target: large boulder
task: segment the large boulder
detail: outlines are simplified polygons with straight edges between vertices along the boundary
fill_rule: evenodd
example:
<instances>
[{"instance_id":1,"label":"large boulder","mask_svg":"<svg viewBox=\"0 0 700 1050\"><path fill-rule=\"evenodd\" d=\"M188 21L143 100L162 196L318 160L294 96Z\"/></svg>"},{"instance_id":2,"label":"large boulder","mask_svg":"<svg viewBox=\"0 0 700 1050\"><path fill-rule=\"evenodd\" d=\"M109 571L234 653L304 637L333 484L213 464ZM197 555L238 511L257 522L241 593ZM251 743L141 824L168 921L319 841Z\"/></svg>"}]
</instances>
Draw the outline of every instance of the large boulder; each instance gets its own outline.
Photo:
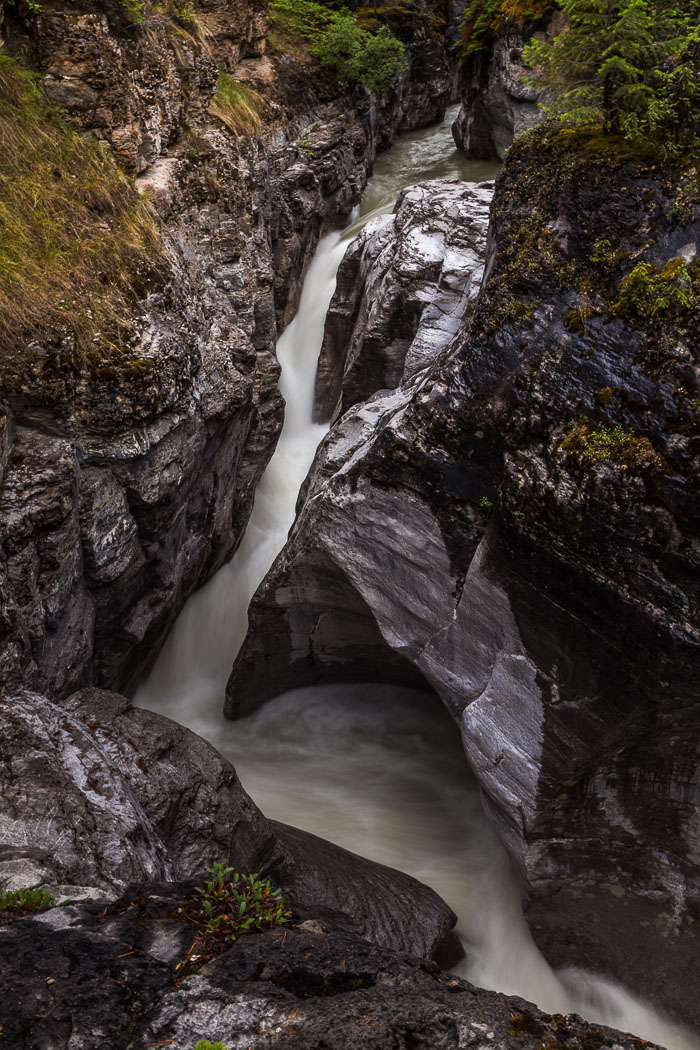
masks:
<instances>
[{"instance_id":1,"label":"large boulder","mask_svg":"<svg viewBox=\"0 0 700 1050\"><path fill-rule=\"evenodd\" d=\"M698 1021L697 944L700 898L696 748L698 743L698 578L697 349L700 216L692 172L666 180L618 144L591 146L590 133L541 129L513 146L496 186L485 281L471 326L417 382L351 409L327 437L311 473L291 537L251 604L250 630L229 682L227 712L249 711L267 696L263 665L275 692L311 680L366 677L370 657L379 676L412 667L438 692L461 725L465 750L483 790L485 803L529 890L529 916L536 939L553 963L585 966L621 979L679 1016ZM345 646L347 609L364 610L364 632L375 644L358 662L354 645Z\"/></svg>"},{"instance_id":2,"label":"large boulder","mask_svg":"<svg viewBox=\"0 0 700 1050\"><path fill-rule=\"evenodd\" d=\"M87 688L58 706L32 693L4 698L0 705L0 765L3 787L0 804L0 887L14 890L42 885L84 887L87 891L118 894L128 883L195 880L214 862L233 865L239 871L265 873L275 880L299 914L391 948L451 964L464 954L453 930L457 917L435 892L408 875L362 858L307 833L266 820L243 789L232 766L206 741L159 714L132 708L126 697Z\"/></svg>"}]
</instances>

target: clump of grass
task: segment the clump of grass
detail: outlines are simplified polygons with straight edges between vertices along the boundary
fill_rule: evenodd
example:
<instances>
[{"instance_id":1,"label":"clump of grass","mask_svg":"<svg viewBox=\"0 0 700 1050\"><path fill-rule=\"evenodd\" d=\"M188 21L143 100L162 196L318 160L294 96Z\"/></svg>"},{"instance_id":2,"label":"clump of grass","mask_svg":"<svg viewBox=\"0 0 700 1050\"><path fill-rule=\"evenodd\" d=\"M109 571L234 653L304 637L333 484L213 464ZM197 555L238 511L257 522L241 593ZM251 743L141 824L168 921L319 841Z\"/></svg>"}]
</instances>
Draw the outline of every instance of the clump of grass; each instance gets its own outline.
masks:
<instances>
[{"instance_id":1,"label":"clump of grass","mask_svg":"<svg viewBox=\"0 0 700 1050\"><path fill-rule=\"evenodd\" d=\"M216 91L209 108L211 113L218 117L234 135L256 133L262 125L267 109L267 104L264 97L247 84L236 80L223 70L219 72Z\"/></svg>"},{"instance_id":2,"label":"clump of grass","mask_svg":"<svg viewBox=\"0 0 700 1050\"><path fill-rule=\"evenodd\" d=\"M152 217L129 177L122 173L107 150L68 127L43 92L40 78L24 69L16 59L0 54L0 347L5 382L22 379L28 343L35 341L70 341L74 366L78 368L87 362L97 363L124 351L133 331L129 319L132 307L157 277L165 256Z\"/></svg>"}]
</instances>

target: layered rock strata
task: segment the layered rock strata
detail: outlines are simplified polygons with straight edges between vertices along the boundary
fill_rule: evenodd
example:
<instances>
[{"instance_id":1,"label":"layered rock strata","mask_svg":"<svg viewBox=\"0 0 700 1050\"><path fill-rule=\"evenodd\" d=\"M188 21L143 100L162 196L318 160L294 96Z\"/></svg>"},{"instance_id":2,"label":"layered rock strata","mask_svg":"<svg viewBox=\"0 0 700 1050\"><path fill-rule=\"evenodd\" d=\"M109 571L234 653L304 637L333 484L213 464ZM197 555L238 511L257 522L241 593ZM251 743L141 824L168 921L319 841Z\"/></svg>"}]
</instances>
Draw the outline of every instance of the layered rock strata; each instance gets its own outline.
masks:
<instances>
[{"instance_id":1,"label":"layered rock strata","mask_svg":"<svg viewBox=\"0 0 700 1050\"><path fill-rule=\"evenodd\" d=\"M400 196L393 214L371 220L349 247L338 271L336 288L328 311L316 379L314 414L316 421L334 420L352 406L379 390L396 388L431 363L466 322L469 304L475 299L482 278L492 185L479 186L447 180L414 186Z\"/></svg>"},{"instance_id":2,"label":"layered rock strata","mask_svg":"<svg viewBox=\"0 0 700 1050\"><path fill-rule=\"evenodd\" d=\"M2 518L0 673L5 686L34 688L60 698L89 683L130 692L148 669L185 599L235 551L249 514L255 487L277 440L283 413L274 348L278 328L293 316L306 267L323 230L343 223L358 200L378 148L400 130L442 116L450 82L440 50L427 42L411 51L414 68L433 70L427 85L408 75L381 101L362 91L354 98L339 97L337 84L293 95L304 74L290 58L260 59L266 22L264 9L232 3L204 5L199 33L175 31L169 19L154 14L142 28L118 29L102 14L47 7L32 24L38 58L50 89L79 128L96 134L140 174L139 185L151 198L159 229L158 259L148 260L147 295L134 309L129 347L102 360L99 347L82 362L70 333L58 332L26 349L26 374L5 395L0 513ZM240 62L258 95L265 122L257 137L229 130L209 112L219 66Z\"/></svg>"},{"instance_id":3,"label":"layered rock strata","mask_svg":"<svg viewBox=\"0 0 700 1050\"><path fill-rule=\"evenodd\" d=\"M529 890L529 916L536 939L553 963L586 966L625 982L683 1018L699 1022L695 959L700 913L697 776L698 713L697 466L697 285L700 215L691 176L662 179L619 147L591 152L587 133L557 135L541 128L513 147L496 186L485 281L471 326L414 385L354 407L331 432L318 454L290 540L252 602L250 631L229 682L227 714L250 710L268 696L306 681L371 676L346 640L346 608L363 607L367 630L436 689L461 725L466 753L483 789L485 803ZM373 650L378 676L386 672L378 640ZM670 306L676 285L686 306Z\"/></svg>"}]
</instances>

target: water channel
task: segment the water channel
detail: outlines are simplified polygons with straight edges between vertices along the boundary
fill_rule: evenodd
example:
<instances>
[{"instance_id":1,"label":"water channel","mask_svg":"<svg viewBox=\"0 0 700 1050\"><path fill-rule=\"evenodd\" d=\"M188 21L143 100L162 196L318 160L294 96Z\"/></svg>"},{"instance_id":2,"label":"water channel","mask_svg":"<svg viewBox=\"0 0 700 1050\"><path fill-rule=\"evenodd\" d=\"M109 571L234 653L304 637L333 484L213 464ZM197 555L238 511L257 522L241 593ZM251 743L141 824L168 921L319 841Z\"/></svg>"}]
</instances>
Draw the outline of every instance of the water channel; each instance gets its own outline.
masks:
<instances>
[{"instance_id":1,"label":"water channel","mask_svg":"<svg viewBox=\"0 0 700 1050\"><path fill-rule=\"evenodd\" d=\"M247 719L227 723L222 714L224 689L235 656L245 636L248 602L284 543L293 520L297 493L327 427L311 423L313 387L325 316L335 285L335 275L347 245L372 216L392 210L397 194L405 187L430 178L455 177L475 183L494 177L496 165L468 160L453 145L449 129L454 109L441 125L402 136L391 149L379 157L356 218L348 228L322 239L305 281L298 312L279 340L280 384L287 406L284 427L275 453L259 485L248 528L236 556L187 602L149 678L136 695L136 704L167 715L211 741L233 763L247 791L267 816L303 828L370 858L404 870L432 886L456 911L467 958L456 971L478 985L522 996L553 1012L572 1013L628 1031L675 1050L699 1050L700 1042L612 983L578 971L554 972L536 949L522 914L520 890L503 847L483 815L476 786L466 766L457 729L436 697L385 685L320 686L296 690L275 699Z\"/></svg>"}]
</instances>

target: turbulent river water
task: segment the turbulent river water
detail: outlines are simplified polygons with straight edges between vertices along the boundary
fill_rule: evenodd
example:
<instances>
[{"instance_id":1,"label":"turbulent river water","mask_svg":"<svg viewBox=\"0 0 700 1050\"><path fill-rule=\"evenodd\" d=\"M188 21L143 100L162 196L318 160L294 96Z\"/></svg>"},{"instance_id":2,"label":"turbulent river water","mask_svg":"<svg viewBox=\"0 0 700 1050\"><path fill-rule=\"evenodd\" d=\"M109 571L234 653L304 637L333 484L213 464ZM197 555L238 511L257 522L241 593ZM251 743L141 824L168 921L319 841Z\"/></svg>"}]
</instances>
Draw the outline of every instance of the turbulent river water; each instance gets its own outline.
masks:
<instances>
[{"instance_id":1,"label":"turbulent river water","mask_svg":"<svg viewBox=\"0 0 700 1050\"><path fill-rule=\"evenodd\" d=\"M495 165L469 161L453 147L449 128L453 110L443 124L403 136L377 162L356 219L346 230L323 237L306 278L298 312L277 343L287 415L278 447L258 487L252 516L238 552L185 606L147 682L138 690L136 704L165 714L210 740L235 766L246 789L266 815L311 831L365 856L406 871L434 887L457 913L467 958L456 970L475 984L522 996L553 1012L576 1012L678 1050L699 1050L700 1040L663 1019L620 987L579 971L553 972L536 948L522 914L520 891L503 847L483 815L476 786L466 766L457 729L436 697L385 685L320 686L296 690L275 699L249 718L233 723L223 719L223 691L234 657L246 634L248 602L284 543L294 517L296 496L326 428L311 423L313 387L325 316L334 289L336 271L349 242L372 216L392 210L397 193L420 180L452 176L475 182L494 177Z\"/></svg>"}]
</instances>

